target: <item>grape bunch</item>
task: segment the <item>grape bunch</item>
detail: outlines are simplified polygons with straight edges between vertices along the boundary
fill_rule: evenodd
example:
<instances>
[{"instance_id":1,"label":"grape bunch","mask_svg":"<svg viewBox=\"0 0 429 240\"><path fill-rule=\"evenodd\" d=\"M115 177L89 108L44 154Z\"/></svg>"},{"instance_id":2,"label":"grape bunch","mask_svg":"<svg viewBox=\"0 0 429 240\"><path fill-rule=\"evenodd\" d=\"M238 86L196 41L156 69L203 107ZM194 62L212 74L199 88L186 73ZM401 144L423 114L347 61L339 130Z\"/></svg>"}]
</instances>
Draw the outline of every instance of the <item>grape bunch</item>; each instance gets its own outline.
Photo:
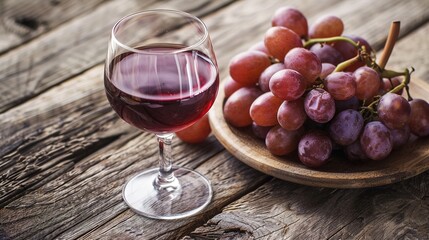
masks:
<instances>
[{"instance_id":1,"label":"grape bunch","mask_svg":"<svg viewBox=\"0 0 429 240\"><path fill-rule=\"evenodd\" d=\"M248 50L233 57L229 64L229 76L224 82L225 102L223 110L225 119L232 126L241 128L249 127L257 138L264 140L267 148L273 155L281 156L291 154L297 154L300 161L308 167L317 168L328 162L333 151L343 151L349 161L376 160L385 159L391 152L407 143L412 135L426 138L429 134L429 104L424 100L411 98L408 86L412 70L406 69L402 72L388 70L376 62L375 54L367 41L359 36L343 34L344 25L341 19L335 16L324 16L309 26L306 17L297 9L290 7L281 7L272 16L271 26L265 33L263 41L258 42ZM405 91L407 96L401 96Z\"/></svg>"}]
</instances>

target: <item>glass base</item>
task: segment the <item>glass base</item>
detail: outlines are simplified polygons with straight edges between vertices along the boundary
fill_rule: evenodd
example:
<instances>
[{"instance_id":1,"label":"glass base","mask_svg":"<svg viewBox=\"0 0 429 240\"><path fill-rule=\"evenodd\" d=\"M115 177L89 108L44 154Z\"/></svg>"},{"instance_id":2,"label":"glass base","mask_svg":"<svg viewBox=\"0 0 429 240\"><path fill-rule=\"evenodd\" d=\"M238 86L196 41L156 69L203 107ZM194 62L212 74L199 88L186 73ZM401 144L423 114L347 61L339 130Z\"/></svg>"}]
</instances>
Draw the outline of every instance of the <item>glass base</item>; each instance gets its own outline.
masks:
<instances>
[{"instance_id":1,"label":"glass base","mask_svg":"<svg viewBox=\"0 0 429 240\"><path fill-rule=\"evenodd\" d=\"M139 214L150 218L159 219L177 219L187 217L196 214L206 207L210 203L213 194L211 186L208 180L199 173L189 169L180 167L172 167L174 175L177 179L170 187L164 187L153 183L158 176L159 169L157 168L147 170L139 174L128 181L124 187L122 193L123 198L127 205L134 211Z\"/></svg>"}]
</instances>

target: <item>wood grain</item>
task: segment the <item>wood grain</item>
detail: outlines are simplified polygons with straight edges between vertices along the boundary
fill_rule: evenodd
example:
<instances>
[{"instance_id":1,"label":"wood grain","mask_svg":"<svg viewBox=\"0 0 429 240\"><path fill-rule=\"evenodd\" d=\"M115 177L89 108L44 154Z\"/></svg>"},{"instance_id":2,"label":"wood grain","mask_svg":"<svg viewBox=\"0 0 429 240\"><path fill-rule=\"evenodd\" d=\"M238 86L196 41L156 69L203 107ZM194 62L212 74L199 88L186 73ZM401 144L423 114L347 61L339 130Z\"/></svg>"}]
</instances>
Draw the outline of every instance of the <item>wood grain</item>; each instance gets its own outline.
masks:
<instances>
[{"instance_id":1,"label":"wood grain","mask_svg":"<svg viewBox=\"0 0 429 240\"><path fill-rule=\"evenodd\" d=\"M304 187L300 185L275 179L226 207L222 213L209 220L205 225L197 229L184 239L221 239L226 236L236 239L405 239L428 239L429 220L426 216L429 212L428 189L426 184L429 179L429 174L425 173L418 178L414 178L401 183L394 184L387 187L346 190L323 188Z\"/></svg>"},{"instance_id":2,"label":"wood grain","mask_svg":"<svg viewBox=\"0 0 429 240\"><path fill-rule=\"evenodd\" d=\"M16 47L43 34L69 20L91 11L100 5L107 0L69 1L51 0L53 1L37 0L30 1L22 0L4 0L0 2L0 37L0 54Z\"/></svg>"}]
</instances>

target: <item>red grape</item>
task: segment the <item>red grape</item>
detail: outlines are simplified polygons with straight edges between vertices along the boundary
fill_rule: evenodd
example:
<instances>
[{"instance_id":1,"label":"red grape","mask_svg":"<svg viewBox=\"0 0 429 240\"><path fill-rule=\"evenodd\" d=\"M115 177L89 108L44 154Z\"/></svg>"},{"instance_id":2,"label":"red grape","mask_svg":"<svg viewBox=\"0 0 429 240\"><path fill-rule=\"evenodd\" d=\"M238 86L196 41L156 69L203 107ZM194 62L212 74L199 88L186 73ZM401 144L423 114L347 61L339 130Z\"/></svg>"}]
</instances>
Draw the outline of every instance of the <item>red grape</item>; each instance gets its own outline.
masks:
<instances>
[{"instance_id":1,"label":"red grape","mask_svg":"<svg viewBox=\"0 0 429 240\"><path fill-rule=\"evenodd\" d=\"M180 139L185 142L194 144L202 142L208 137L211 132L208 115L206 114L200 119L192 125L184 129L177 132L176 131L176 136Z\"/></svg>"},{"instance_id":2,"label":"red grape","mask_svg":"<svg viewBox=\"0 0 429 240\"><path fill-rule=\"evenodd\" d=\"M320 74L322 69L322 65L320 59L312 52L304 48L294 48L289 51L286 55L284 59L284 64L286 68L295 70L301 74L305 78L309 85L313 84L316 80Z\"/></svg>"},{"instance_id":3,"label":"red grape","mask_svg":"<svg viewBox=\"0 0 429 240\"><path fill-rule=\"evenodd\" d=\"M262 92L259 88L255 87L245 87L239 89L235 92L226 100L223 111L224 111L224 117L227 122L236 127L242 127L249 126L252 122L249 111L250 111L250 107L255 99L260 96Z\"/></svg>"},{"instance_id":4,"label":"red grape","mask_svg":"<svg viewBox=\"0 0 429 240\"><path fill-rule=\"evenodd\" d=\"M289 69L285 69L277 72L272 76L269 82L269 87L272 93L276 96L284 100L288 101L292 101L297 99L301 97L304 93L306 89L307 84L303 76L298 72L294 70Z\"/></svg>"},{"instance_id":5,"label":"red grape","mask_svg":"<svg viewBox=\"0 0 429 240\"><path fill-rule=\"evenodd\" d=\"M322 80L324 79L335 70L336 66L330 63L322 63L322 65L321 72L319 76Z\"/></svg>"},{"instance_id":6,"label":"red grape","mask_svg":"<svg viewBox=\"0 0 429 240\"><path fill-rule=\"evenodd\" d=\"M365 125L364 129L360 138L360 143L363 150L365 154L369 158L373 160L381 160L387 157L391 152L393 147L390 130L382 123L379 121L373 121Z\"/></svg>"},{"instance_id":7,"label":"red grape","mask_svg":"<svg viewBox=\"0 0 429 240\"><path fill-rule=\"evenodd\" d=\"M309 37L312 38L327 38L341 35L344 29L344 25L341 19L335 16L325 16L318 19L310 26L309 31Z\"/></svg>"},{"instance_id":8,"label":"red grape","mask_svg":"<svg viewBox=\"0 0 429 240\"><path fill-rule=\"evenodd\" d=\"M329 133L331 137L337 144L345 146L351 144L357 140L362 130L364 124L364 120L362 116L357 110L348 109L343 111L336 115L330 123L329 128Z\"/></svg>"},{"instance_id":9,"label":"red grape","mask_svg":"<svg viewBox=\"0 0 429 240\"><path fill-rule=\"evenodd\" d=\"M360 100L368 101L369 100L373 99L379 92L379 90L381 86L381 80L379 74L373 69L369 67L365 66L359 68L352 74L355 78L356 84L356 97Z\"/></svg>"},{"instance_id":10,"label":"red grape","mask_svg":"<svg viewBox=\"0 0 429 240\"><path fill-rule=\"evenodd\" d=\"M250 86L255 85L258 81L261 74L267 67L271 65L271 62L269 58L266 54L259 51L247 51L239 54L232 58L229 64L229 72L231 77L236 81L241 84L245 86Z\"/></svg>"},{"instance_id":11,"label":"red grape","mask_svg":"<svg viewBox=\"0 0 429 240\"><path fill-rule=\"evenodd\" d=\"M234 92L243 87L244 87L243 85L237 82L229 76L224 80L224 84L223 86L224 88L225 98L227 98L233 94Z\"/></svg>"},{"instance_id":12,"label":"red grape","mask_svg":"<svg viewBox=\"0 0 429 240\"><path fill-rule=\"evenodd\" d=\"M263 41L260 41L250 47L248 50L251 50L260 51L268 55L270 55Z\"/></svg>"},{"instance_id":13,"label":"red grape","mask_svg":"<svg viewBox=\"0 0 429 240\"><path fill-rule=\"evenodd\" d=\"M269 86L269 82L272 76L277 72L283 69L285 69L285 67L283 63L275 63L270 66L263 71L259 79L259 85L260 89L264 92L266 92L270 91Z\"/></svg>"},{"instance_id":14,"label":"red grape","mask_svg":"<svg viewBox=\"0 0 429 240\"><path fill-rule=\"evenodd\" d=\"M277 115L277 119L280 126L287 130L291 130L290 131L299 129L304 123L307 117L307 116L304 109L304 100L301 98L294 101L284 101L280 107L279 107Z\"/></svg>"},{"instance_id":15,"label":"red grape","mask_svg":"<svg viewBox=\"0 0 429 240\"><path fill-rule=\"evenodd\" d=\"M329 121L334 117L335 111L335 104L334 100L331 95L327 91L317 88L310 91L305 98L304 103L304 107L305 111L309 117L313 120L318 123L325 123Z\"/></svg>"},{"instance_id":16,"label":"red grape","mask_svg":"<svg viewBox=\"0 0 429 240\"><path fill-rule=\"evenodd\" d=\"M278 124L277 119L277 113L278 109L284 100L277 97L270 92L266 92L258 97L251 105L250 110L250 115L252 119L257 125L264 126L273 126Z\"/></svg>"},{"instance_id":17,"label":"red grape","mask_svg":"<svg viewBox=\"0 0 429 240\"><path fill-rule=\"evenodd\" d=\"M285 55L292 49L296 47L304 47L300 38L296 33L289 29L284 27L276 26L270 28L265 34L264 43L270 54L279 60L284 60Z\"/></svg>"},{"instance_id":18,"label":"red grape","mask_svg":"<svg viewBox=\"0 0 429 240\"><path fill-rule=\"evenodd\" d=\"M332 96L335 100L345 100L349 99L355 95L356 91L356 83L355 78L351 73L345 72L333 72L324 79L324 84L325 88Z\"/></svg>"},{"instance_id":19,"label":"red grape","mask_svg":"<svg viewBox=\"0 0 429 240\"><path fill-rule=\"evenodd\" d=\"M391 93L387 93L382 96L378 104L377 111L380 121L384 123L388 127L392 129L397 128L403 128L409 122L411 110L410 103L406 99L399 95Z\"/></svg>"},{"instance_id":20,"label":"red grape","mask_svg":"<svg viewBox=\"0 0 429 240\"><path fill-rule=\"evenodd\" d=\"M266 146L270 153L274 155L281 156L291 153L297 149L298 143L302 134L302 130L301 129L293 131L289 131L279 126L274 126L276 127L271 128L266 137L265 142Z\"/></svg>"},{"instance_id":21,"label":"red grape","mask_svg":"<svg viewBox=\"0 0 429 240\"><path fill-rule=\"evenodd\" d=\"M333 145L329 137L325 132L319 131L313 131L304 135L299 142L298 147L298 155L301 162L305 165L309 167L315 168L325 165L331 155L333 147Z\"/></svg>"},{"instance_id":22,"label":"red grape","mask_svg":"<svg viewBox=\"0 0 429 240\"><path fill-rule=\"evenodd\" d=\"M307 37L308 33L308 25L306 17L297 9L290 7L281 7L275 11L274 15L272 19L272 26L282 26L290 29L296 33L298 35L303 38Z\"/></svg>"},{"instance_id":23,"label":"red grape","mask_svg":"<svg viewBox=\"0 0 429 240\"><path fill-rule=\"evenodd\" d=\"M411 101L410 102L411 110L409 126L412 133L418 136L423 137L428 136L429 134L429 104L425 100L419 99L415 99Z\"/></svg>"}]
</instances>

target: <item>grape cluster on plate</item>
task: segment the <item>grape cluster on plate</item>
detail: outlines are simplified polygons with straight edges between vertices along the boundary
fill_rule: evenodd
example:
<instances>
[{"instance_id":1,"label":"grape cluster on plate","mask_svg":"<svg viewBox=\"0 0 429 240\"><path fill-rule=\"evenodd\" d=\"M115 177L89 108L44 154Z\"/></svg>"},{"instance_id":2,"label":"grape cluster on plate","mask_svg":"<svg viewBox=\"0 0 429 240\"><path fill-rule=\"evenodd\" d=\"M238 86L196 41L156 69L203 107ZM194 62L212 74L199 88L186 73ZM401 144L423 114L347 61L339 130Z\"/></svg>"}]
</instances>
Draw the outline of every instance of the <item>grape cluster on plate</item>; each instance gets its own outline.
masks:
<instances>
[{"instance_id":1,"label":"grape cluster on plate","mask_svg":"<svg viewBox=\"0 0 429 240\"><path fill-rule=\"evenodd\" d=\"M343 150L349 160L381 160L387 157L393 150L407 143L412 135L423 137L429 135L429 104L424 100L411 98L408 86L411 70L405 69L402 73L386 69L375 61L375 55L367 41L360 37L351 35L343 35L344 26L342 20L335 16L326 16L319 19L309 27L307 20L299 10L289 7L283 7L276 11L272 19L272 26L266 31L263 41L257 43L247 51L240 53L231 59L229 66L230 77L225 80L224 87L226 100L223 108L225 120L234 127L251 127L255 136L265 140L266 147L272 154L280 156L297 153L301 162L307 166L317 168L329 161L333 149ZM402 97L403 91L407 98Z\"/></svg>"}]
</instances>

